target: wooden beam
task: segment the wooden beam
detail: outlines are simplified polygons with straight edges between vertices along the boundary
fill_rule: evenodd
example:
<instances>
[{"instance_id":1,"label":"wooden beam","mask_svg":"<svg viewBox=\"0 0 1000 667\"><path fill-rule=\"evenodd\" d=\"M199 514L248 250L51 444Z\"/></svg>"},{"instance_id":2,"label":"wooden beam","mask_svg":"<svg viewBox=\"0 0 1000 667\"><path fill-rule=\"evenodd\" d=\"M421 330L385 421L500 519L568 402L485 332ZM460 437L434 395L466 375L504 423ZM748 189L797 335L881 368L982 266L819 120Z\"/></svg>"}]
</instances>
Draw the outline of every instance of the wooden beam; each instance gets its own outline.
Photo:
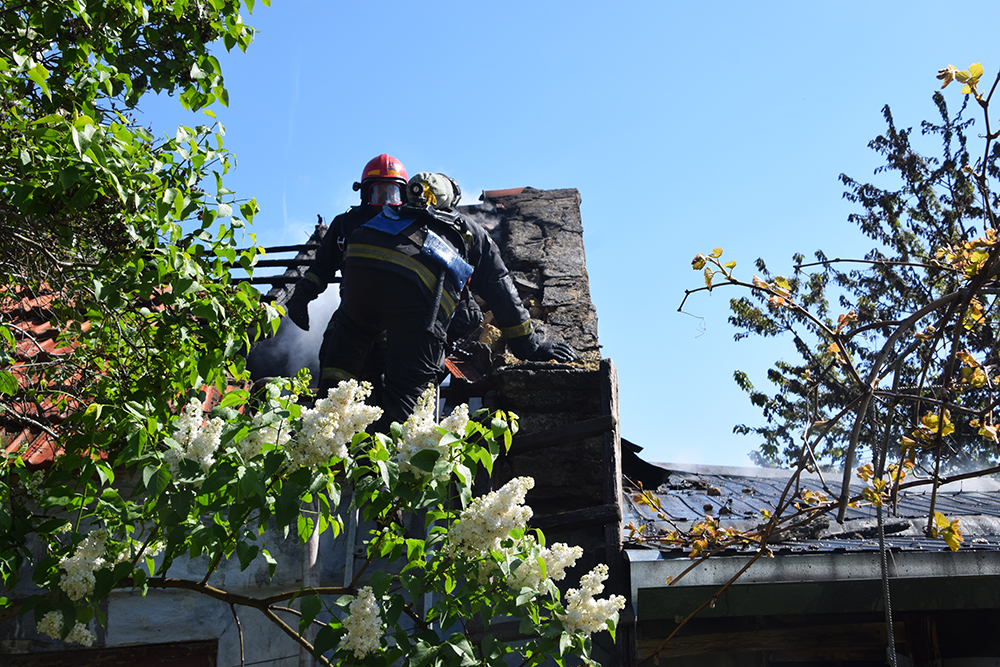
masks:
<instances>
[{"instance_id":1,"label":"wooden beam","mask_svg":"<svg viewBox=\"0 0 1000 667\"><path fill-rule=\"evenodd\" d=\"M267 247L263 248L265 253L301 252L314 250L319 248L320 244L318 243L313 243L311 244L303 244L280 246ZM237 250L238 254L250 249L247 248Z\"/></svg>"},{"instance_id":2,"label":"wooden beam","mask_svg":"<svg viewBox=\"0 0 1000 667\"><path fill-rule=\"evenodd\" d=\"M303 267L307 267L315 265L315 260L298 260L294 258L286 259L265 259L257 260L254 265L255 268L268 268L283 267L288 268ZM233 267L236 268L243 268L241 267Z\"/></svg>"},{"instance_id":3,"label":"wooden beam","mask_svg":"<svg viewBox=\"0 0 1000 667\"><path fill-rule=\"evenodd\" d=\"M301 279L301 276L288 276L282 275L263 276L245 277L233 277L232 280L235 283L248 282L252 284L286 285L297 282ZM333 283L340 282L341 278L337 276L329 282Z\"/></svg>"}]
</instances>

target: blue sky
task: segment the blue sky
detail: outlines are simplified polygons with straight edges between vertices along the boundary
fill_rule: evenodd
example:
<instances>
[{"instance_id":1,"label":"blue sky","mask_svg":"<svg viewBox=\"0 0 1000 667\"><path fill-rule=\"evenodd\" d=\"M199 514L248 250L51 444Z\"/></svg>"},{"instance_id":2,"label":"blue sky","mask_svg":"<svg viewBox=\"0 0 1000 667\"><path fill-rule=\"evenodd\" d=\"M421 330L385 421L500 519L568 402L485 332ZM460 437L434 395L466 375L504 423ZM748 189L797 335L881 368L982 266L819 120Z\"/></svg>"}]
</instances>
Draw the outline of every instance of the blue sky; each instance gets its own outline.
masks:
<instances>
[{"instance_id":1,"label":"blue sky","mask_svg":"<svg viewBox=\"0 0 1000 667\"><path fill-rule=\"evenodd\" d=\"M880 109L890 104L898 126L909 127L934 116L935 71L950 63L962 69L981 61L991 82L1000 64L992 28L1000 23L1000 3L965 2L957 12L938 2L719 2L708 4L666 2L523 2L351 3L326 0L275 0L269 9L259 2L248 22L260 31L249 51L221 56L231 108L216 108L239 166L225 181L239 196L256 197L262 209L254 229L262 246L303 242L320 213L328 220L358 201L351 187L368 159L386 151L403 161L410 173L440 170L459 180L469 204L481 190L520 187L579 189L588 267L604 356L613 358L619 374L622 435L642 446L647 460L744 466L757 441L731 433L734 423L759 423L761 418L732 380L734 369L746 370L759 387L772 361L793 354L788 341L734 340L727 316L732 289L689 298L684 314L676 312L686 290L703 283L689 265L693 255L721 246L741 277L751 278L755 258L763 257L775 273L790 272L791 254L823 248L829 256L860 256L870 247L845 220L853 208L843 201L839 173L869 180L879 161L865 145L885 128ZM194 122L174 107L150 106L147 119L159 131ZM961 95L950 87L947 99L957 108Z\"/></svg>"}]
</instances>

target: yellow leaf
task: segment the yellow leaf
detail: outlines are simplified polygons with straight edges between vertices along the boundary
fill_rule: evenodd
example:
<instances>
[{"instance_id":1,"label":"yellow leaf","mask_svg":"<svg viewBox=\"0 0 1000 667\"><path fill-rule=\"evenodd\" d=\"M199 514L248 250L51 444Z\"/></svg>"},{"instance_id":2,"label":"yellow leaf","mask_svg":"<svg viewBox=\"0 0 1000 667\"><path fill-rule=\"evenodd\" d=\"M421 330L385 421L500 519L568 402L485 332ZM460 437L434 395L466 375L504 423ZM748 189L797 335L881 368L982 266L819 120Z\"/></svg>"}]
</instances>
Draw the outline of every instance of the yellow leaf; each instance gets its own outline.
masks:
<instances>
[{"instance_id":1,"label":"yellow leaf","mask_svg":"<svg viewBox=\"0 0 1000 667\"><path fill-rule=\"evenodd\" d=\"M955 77L955 73L957 72L957 68L953 65L949 65L938 71L937 76L938 79L943 81L942 85L942 89L946 87Z\"/></svg>"},{"instance_id":2,"label":"yellow leaf","mask_svg":"<svg viewBox=\"0 0 1000 667\"><path fill-rule=\"evenodd\" d=\"M946 543L952 551L958 551L962 540L961 536L954 533L948 532L943 532L942 537Z\"/></svg>"},{"instance_id":3,"label":"yellow leaf","mask_svg":"<svg viewBox=\"0 0 1000 667\"><path fill-rule=\"evenodd\" d=\"M711 268L706 267L704 271L705 283L710 290L712 286L712 281L714 274Z\"/></svg>"},{"instance_id":4,"label":"yellow leaf","mask_svg":"<svg viewBox=\"0 0 1000 667\"><path fill-rule=\"evenodd\" d=\"M971 94L972 90L971 86L967 85L964 85L961 92L966 95Z\"/></svg>"},{"instance_id":5,"label":"yellow leaf","mask_svg":"<svg viewBox=\"0 0 1000 667\"><path fill-rule=\"evenodd\" d=\"M975 63L970 66L969 71L971 77L978 79L983 75L984 71L981 63Z\"/></svg>"},{"instance_id":6,"label":"yellow leaf","mask_svg":"<svg viewBox=\"0 0 1000 667\"><path fill-rule=\"evenodd\" d=\"M704 268L706 264L706 259L703 254L699 253L691 262L693 270L700 270Z\"/></svg>"},{"instance_id":7,"label":"yellow leaf","mask_svg":"<svg viewBox=\"0 0 1000 667\"><path fill-rule=\"evenodd\" d=\"M950 523L947 519L944 514L938 511L935 511L934 519L936 524L941 528L946 528L950 526Z\"/></svg>"},{"instance_id":8,"label":"yellow leaf","mask_svg":"<svg viewBox=\"0 0 1000 667\"><path fill-rule=\"evenodd\" d=\"M966 350L962 350L955 355L964 363L970 366L977 367L981 364Z\"/></svg>"},{"instance_id":9,"label":"yellow leaf","mask_svg":"<svg viewBox=\"0 0 1000 667\"><path fill-rule=\"evenodd\" d=\"M737 263L734 259L733 261L725 262L724 267L731 270L732 269L736 266Z\"/></svg>"},{"instance_id":10,"label":"yellow leaf","mask_svg":"<svg viewBox=\"0 0 1000 667\"><path fill-rule=\"evenodd\" d=\"M711 254L712 257L716 258L720 257L723 253L723 249L721 248L714 248L712 253Z\"/></svg>"}]
</instances>

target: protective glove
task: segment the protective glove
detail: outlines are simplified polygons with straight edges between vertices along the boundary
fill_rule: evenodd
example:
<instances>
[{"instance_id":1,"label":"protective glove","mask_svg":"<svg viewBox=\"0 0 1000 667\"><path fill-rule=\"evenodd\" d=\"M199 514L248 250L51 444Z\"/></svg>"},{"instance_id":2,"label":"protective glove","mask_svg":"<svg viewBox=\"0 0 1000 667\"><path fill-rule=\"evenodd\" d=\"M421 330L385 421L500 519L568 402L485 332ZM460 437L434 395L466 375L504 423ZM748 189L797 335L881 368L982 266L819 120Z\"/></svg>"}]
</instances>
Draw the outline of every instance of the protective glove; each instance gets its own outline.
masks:
<instances>
[{"instance_id":1,"label":"protective glove","mask_svg":"<svg viewBox=\"0 0 1000 667\"><path fill-rule=\"evenodd\" d=\"M535 334L513 338L507 341L509 350L519 359L531 361L547 361L552 360L564 363L572 361L577 357L572 349L566 343L553 341L538 341Z\"/></svg>"},{"instance_id":2,"label":"protective glove","mask_svg":"<svg viewBox=\"0 0 1000 667\"><path fill-rule=\"evenodd\" d=\"M569 363L577 358L571 347L564 342L550 341L541 341L535 352L527 359L533 361L545 361L552 360L564 363Z\"/></svg>"},{"instance_id":3,"label":"protective glove","mask_svg":"<svg viewBox=\"0 0 1000 667\"><path fill-rule=\"evenodd\" d=\"M317 297L320 291L319 287L312 281L307 279L302 279L296 285L292 295L286 305L287 316L300 328L305 331L309 331L309 323L308 304Z\"/></svg>"},{"instance_id":4,"label":"protective glove","mask_svg":"<svg viewBox=\"0 0 1000 667\"><path fill-rule=\"evenodd\" d=\"M458 303L447 332L448 339L452 341L458 340L472 333L485 320L481 309L476 301L470 294L466 293Z\"/></svg>"},{"instance_id":5,"label":"protective glove","mask_svg":"<svg viewBox=\"0 0 1000 667\"><path fill-rule=\"evenodd\" d=\"M308 309L309 301L305 299L293 297L287 304L286 309L288 316L296 326L305 331L309 331L309 316Z\"/></svg>"}]
</instances>

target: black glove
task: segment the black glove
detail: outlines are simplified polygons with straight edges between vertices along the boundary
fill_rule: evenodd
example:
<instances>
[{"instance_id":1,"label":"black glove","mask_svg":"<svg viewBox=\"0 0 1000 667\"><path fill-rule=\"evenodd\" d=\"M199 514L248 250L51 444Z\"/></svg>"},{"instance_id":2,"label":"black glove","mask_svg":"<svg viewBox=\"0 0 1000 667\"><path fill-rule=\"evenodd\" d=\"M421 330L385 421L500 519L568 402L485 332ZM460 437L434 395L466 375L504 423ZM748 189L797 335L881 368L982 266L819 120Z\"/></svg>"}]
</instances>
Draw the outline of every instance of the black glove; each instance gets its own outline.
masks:
<instances>
[{"instance_id":1,"label":"black glove","mask_svg":"<svg viewBox=\"0 0 1000 667\"><path fill-rule=\"evenodd\" d=\"M571 347L564 342L548 341L541 341L535 352L527 359L534 361L545 361L552 360L564 363L571 362L577 358Z\"/></svg>"},{"instance_id":2,"label":"black glove","mask_svg":"<svg viewBox=\"0 0 1000 667\"><path fill-rule=\"evenodd\" d=\"M308 304L317 297L320 291L319 287L311 280L307 279L302 279L296 285L292 295L286 305L287 316L300 328L305 331L309 331L309 323Z\"/></svg>"},{"instance_id":3,"label":"black glove","mask_svg":"<svg viewBox=\"0 0 1000 667\"><path fill-rule=\"evenodd\" d=\"M309 301L305 299L293 297L287 304L286 309L288 316L296 326L305 331L309 331L309 318L308 307Z\"/></svg>"},{"instance_id":4,"label":"black glove","mask_svg":"<svg viewBox=\"0 0 1000 667\"><path fill-rule=\"evenodd\" d=\"M539 341L534 333L529 335L517 337L507 341L509 350L519 359L531 361L548 361L552 360L565 363L575 360L576 356L572 349L566 343L551 341Z\"/></svg>"},{"instance_id":5,"label":"black glove","mask_svg":"<svg viewBox=\"0 0 1000 667\"><path fill-rule=\"evenodd\" d=\"M447 331L448 339L452 341L458 340L472 333L484 320L484 316L480 307L471 294L466 293L458 303L454 314Z\"/></svg>"}]
</instances>

